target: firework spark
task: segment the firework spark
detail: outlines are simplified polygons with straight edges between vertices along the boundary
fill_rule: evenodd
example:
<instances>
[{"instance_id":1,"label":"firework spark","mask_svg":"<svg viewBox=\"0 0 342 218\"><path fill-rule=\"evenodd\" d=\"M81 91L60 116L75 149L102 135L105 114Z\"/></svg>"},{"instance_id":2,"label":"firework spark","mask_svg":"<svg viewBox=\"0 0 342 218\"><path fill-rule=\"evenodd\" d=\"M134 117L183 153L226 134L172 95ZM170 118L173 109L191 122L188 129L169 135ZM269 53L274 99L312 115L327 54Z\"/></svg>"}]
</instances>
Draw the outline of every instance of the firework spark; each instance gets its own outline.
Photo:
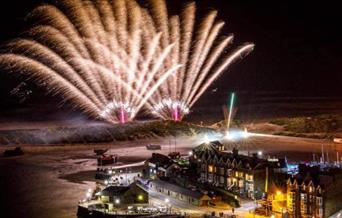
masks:
<instances>
[{"instance_id":1,"label":"firework spark","mask_svg":"<svg viewBox=\"0 0 342 218\"><path fill-rule=\"evenodd\" d=\"M45 84L50 93L62 95L65 100L69 100L76 107L81 109L89 115L115 123L122 123L132 120L143 107L151 108L150 102L146 102L170 76L181 66L177 63L169 64L166 68L164 64L174 45L161 38L162 33L155 32L151 35L141 19L146 9L133 0L116 0L112 2L108 0L71 0L58 2L54 5L46 5L38 7L28 17L39 24L27 31L23 38L17 39L8 44L4 53L0 54L0 65L9 71L22 73L31 78L36 80L38 84Z\"/></svg>"},{"instance_id":2,"label":"firework spark","mask_svg":"<svg viewBox=\"0 0 342 218\"><path fill-rule=\"evenodd\" d=\"M73 106L96 118L100 118L113 123L124 123L133 119L144 108L151 112L156 116L166 119L181 120L183 116L189 113L190 109L207 89L225 70L234 61L250 52L253 48L254 44L246 44L222 59L221 56L232 41L234 36L227 36L221 41L217 40L224 23L216 21L217 11L211 11L200 23L196 25L196 3L187 3L179 15L169 16L165 0L150 0L150 7L140 6L137 0L62 0L53 5L47 4L37 8L28 16L36 25L26 32L23 37L10 42L0 56L0 66L11 72L19 72L35 80L52 94L62 95L64 99L71 102Z\"/></svg>"},{"instance_id":3,"label":"firework spark","mask_svg":"<svg viewBox=\"0 0 342 218\"><path fill-rule=\"evenodd\" d=\"M227 36L221 41L217 40L220 32L225 23L216 21L217 14L216 10L211 12L198 24L195 23L196 11L196 7L195 3L189 3L184 7L179 16L177 15L169 17L167 13L166 1L162 0L152 0L152 17L156 20L154 28L150 28L164 33L162 39L163 42L161 48L168 43L174 43L175 46L165 62L164 67L169 67L169 65L175 62L179 62L183 67L179 69L175 75L169 78L166 82L153 97L153 101L157 101L157 103L150 102L154 107L153 113L158 117L165 119L181 120L183 116L189 113L190 109L215 80L224 72L231 63L247 54L253 50L254 45L249 43L242 46L225 57L221 57L227 47L233 42L233 36Z\"/></svg>"}]
</instances>

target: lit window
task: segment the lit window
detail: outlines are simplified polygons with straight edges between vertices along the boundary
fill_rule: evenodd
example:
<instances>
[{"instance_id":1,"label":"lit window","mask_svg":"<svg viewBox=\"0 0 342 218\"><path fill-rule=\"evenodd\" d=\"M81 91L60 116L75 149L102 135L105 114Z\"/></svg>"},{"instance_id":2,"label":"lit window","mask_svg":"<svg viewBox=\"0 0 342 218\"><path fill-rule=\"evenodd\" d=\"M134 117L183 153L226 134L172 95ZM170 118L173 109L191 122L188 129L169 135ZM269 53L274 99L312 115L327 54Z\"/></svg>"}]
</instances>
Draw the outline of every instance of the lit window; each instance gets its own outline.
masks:
<instances>
[{"instance_id":1,"label":"lit window","mask_svg":"<svg viewBox=\"0 0 342 218\"><path fill-rule=\"evenodd\" d=\"M229 178L227 178L227 183L229 187L231 184L231 179Z\"/></svg>"},{"instance_id":2,"label":"lit window","mask_svg":"<svg viewBox=\"0 0 342 218\"><path fill-rule=\"evenodd\" d=\"M214 169L212 168L215 168L211 165L209 165L208 168L208 172L212 173Z\"/></svg>"}]
</instances>

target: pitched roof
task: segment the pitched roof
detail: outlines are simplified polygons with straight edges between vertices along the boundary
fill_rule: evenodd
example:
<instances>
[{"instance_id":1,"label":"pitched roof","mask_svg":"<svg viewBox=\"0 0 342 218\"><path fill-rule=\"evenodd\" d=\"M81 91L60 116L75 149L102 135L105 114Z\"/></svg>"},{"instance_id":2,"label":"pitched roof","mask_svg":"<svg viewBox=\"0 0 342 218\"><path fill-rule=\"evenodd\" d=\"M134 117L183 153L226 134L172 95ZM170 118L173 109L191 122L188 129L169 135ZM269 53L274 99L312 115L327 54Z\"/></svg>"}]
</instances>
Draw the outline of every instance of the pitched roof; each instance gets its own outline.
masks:
<instances>
[{"instance_id":1,"label":"pitched roof","mask_svg":"<svg viewBox=\"0 0 342 218\"><path fill-rule=\"evenodd\" d=\"M168 190L188 196L198 199L202 199L204 196L204 198L208 197L208 196L198 191L194 191L168 182L160 180L155 180L151 182L153 183Z\"/></svg>"},{"instance_id":2,"label":"pitched roof","mask_svg":"<svg viewBox=\"0 0 342 218\"><path fill-rule=\"evenodd\" d=\"M122 195L130 189L130 186L109 186L107 187L101 191L101 195L104 196L117 196Z\"/></svg>"},{"instance_id":3,"label":"pitched roof","mask_svg":"<svg viewBox=\"0 0 342 218\"><path fill-rule=\"evenodd\" d=\"M158 166L162 166L162 167L166 168L174 163L174 161L169 157L162 154L156 153L152 153L152 157L147 160L149 162L154 164Z\"/></svg>"}]
</instances>

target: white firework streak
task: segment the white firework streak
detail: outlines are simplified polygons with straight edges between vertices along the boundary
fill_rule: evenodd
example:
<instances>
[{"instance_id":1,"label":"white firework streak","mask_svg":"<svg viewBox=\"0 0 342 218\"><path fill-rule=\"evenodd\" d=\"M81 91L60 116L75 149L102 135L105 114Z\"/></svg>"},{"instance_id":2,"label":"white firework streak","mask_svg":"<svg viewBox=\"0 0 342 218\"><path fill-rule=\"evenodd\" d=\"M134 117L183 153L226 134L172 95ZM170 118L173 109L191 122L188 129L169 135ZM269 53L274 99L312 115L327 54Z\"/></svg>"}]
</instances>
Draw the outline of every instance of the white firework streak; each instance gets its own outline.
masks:
<instances>
[{"instance_id":1,"label":"white firework streak","mask_svg":"<svg viewBox=\"0 0 342 218\"><path fill-rule=\"evenodd\" d=\"M37 7L28 17L34 21L37 25L26 32L22 37L7 44L5 51L0 54L0 66L11 72L20 72L30 78L34 78L38 85L47 85L51 93L61 95L75 107L96 118L100 117L110 123L125 122L133 119L144 106L156 116L166 119L172 119L181 120L211 84L239 57L248 53L253 49L254 44L247 44L224 58L220 58L234 38L230 35L221 41L217 40L224 23L216 21L217 12L212 10L198 25L196 21L196 6L193 2L186 4L181 13L169 17L166 0L150 0L152 6L146 9L140 5L137 0L62 0L53 5L49 4Z\"/></svg>"},{"instance_id":2,"label":"white firework streak","mask_svg":"<svg viewBox=\"0 0 342 218\"><path fill-rule=\"evenodd\" d=\"M164 66L177 61L182 64L182 68L162 86L151 99L158 102L153 104L152 100L148 101L154 106L153 114L164 119L174 119L181 120L185 114L189 113L192 106L204 92L223 72L236 58L235 53L220 61L222 55L232 41L232 36L227 37L222 41L218 43L218 39L220 31L224 25L224 22L216 22L217 11L212 11L198 24L196 24L196 6L194 2L186 4L181 13L179 22L176 15L168 18L166 5L164 0L152 0L152 17L148 13L144 15L150 33L156 29L165 33L162 38L162 48L168 43L176 44L168 59L164 62ZM248 53L249 49L236 51L241 54ZM212 70L213 66L218 66L216 70ZM196 34L193 33L195 29ZM164 29L168 26L167 30Z\"/></svg>"}]
</instances>

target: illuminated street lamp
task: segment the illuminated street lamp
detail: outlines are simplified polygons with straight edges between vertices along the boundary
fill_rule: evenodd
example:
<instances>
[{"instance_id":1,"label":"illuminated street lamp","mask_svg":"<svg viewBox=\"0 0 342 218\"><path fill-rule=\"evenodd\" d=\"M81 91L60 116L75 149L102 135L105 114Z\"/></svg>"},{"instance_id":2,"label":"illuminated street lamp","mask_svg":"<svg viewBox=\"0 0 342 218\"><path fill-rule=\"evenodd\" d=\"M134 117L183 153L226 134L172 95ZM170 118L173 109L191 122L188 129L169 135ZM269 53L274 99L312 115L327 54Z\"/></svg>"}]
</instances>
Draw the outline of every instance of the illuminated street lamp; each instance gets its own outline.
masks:
<instances>
[{"instance_id":1,"label":"illuminated street lamp","mask_svg":"<svg viewBox=\"0 0 342 218\"><path fill-rule=\"evenodd\" d=\"M204 139L204 143L207 144L211 143L210 142L208 136L209 135L205 135Z\"/></svg>"},{"instance_id":2,"label":"illuminated street lamp","mask_svg":"<svg viewBox=\"0 0 342 218\"><path fill-rule=\"evenodd\" d=\"M257 152L258 156L262 156L263 154L263 152L261 151L259 151Z\"/></svg>"},{"instance_id":3,"label":"illuminated street lamp","mask_svg":"<svg viewBox=\"0 0 342 218\"><path fill-rule=\"evenodd\" d=\"M248 134L247 128L245 128L243 134L243 138L248 138L249 136L249 132Z\"/></svg>"},{"instance_id":4,"label":"illuminated street lamp","mask_svg":"<svg viewBox=\"0 0 342 218\"><path fill-rule=\"evenodd\" d=\"M87 191L86 196L88 199L91 197L91 193L89 192L88 193Z\"/></svg>"},{"instance_id":5,"label":"illuminated street lamp","mask_svg":"<svg viewBox=\"0 0 342 218\"><path fill-rule=\"evenodd\" d=\"M166 204L169 203L169 199L168 198L164 198L166 199L164 200Z\"/></svg>"},{"instance_id":6,"label":"illuminated street lamp","mask_svg":"<svg viewBox=\"0 0 342 218\"><path fill-rule=\"evenodd\" d=\"M120 204L120 199L115 199L115 204Z\"/></svg>"},{"instance_id":7,"label":"illuminated street lamp","mask_svg":"<svg viewBox=\"0 0 342 218\"><path fill-rule=\"evenodd\" d=\"M193 154L192 150L191 152L190 150L188 154L190 155L188 156L190 156L194 155Z\"/></svg>"}]
</instances>

